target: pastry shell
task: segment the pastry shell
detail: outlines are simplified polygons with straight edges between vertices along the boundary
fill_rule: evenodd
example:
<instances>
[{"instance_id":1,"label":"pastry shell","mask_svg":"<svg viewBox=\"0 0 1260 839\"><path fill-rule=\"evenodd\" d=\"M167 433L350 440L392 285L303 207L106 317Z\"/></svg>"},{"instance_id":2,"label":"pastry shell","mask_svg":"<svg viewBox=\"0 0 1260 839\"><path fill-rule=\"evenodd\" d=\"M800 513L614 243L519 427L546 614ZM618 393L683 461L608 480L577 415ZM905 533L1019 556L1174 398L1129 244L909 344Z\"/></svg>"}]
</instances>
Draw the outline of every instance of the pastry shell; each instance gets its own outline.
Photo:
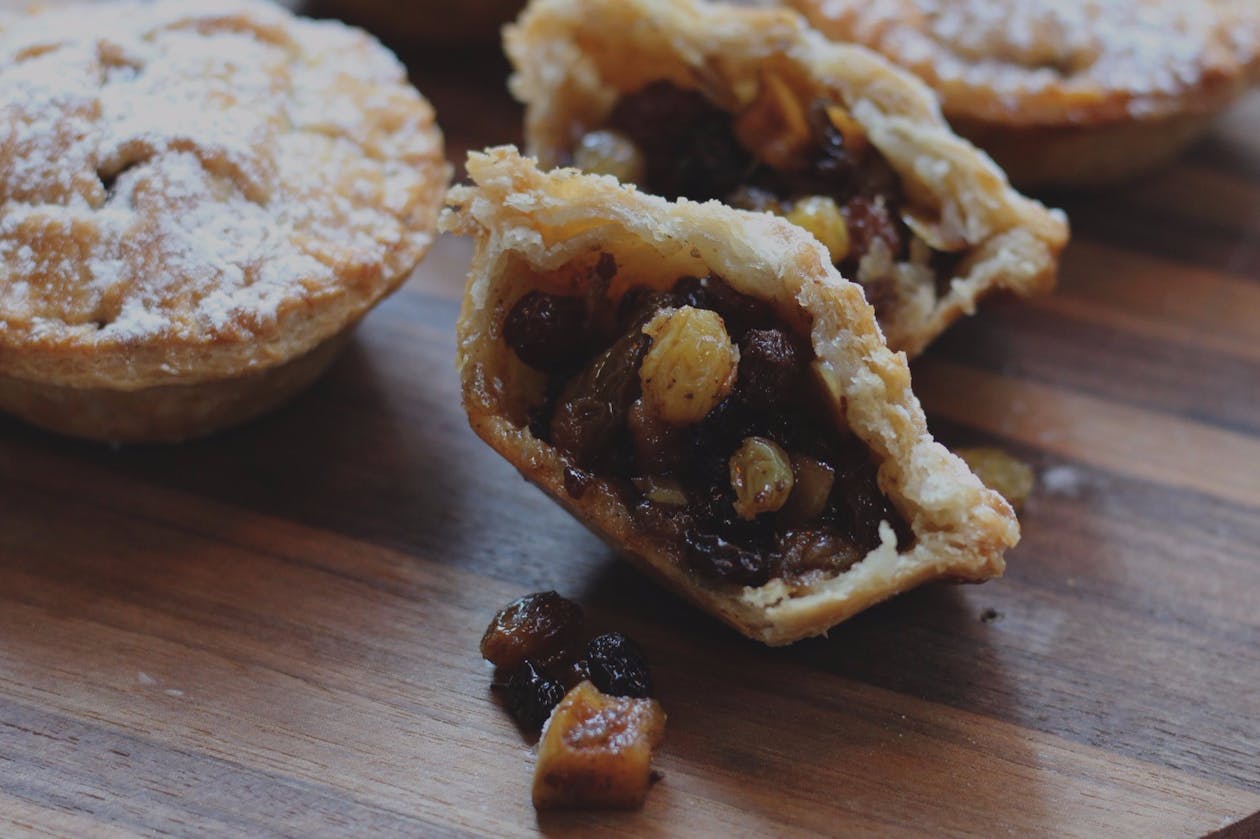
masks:
<instances>
[{"instance_id":1,"label":"pastry shell","mask_svg":"<svg viewBox=\"0 0 1260 839\"><path fill-rule=\"evenodd\" d=\"M1104 4L1085 0L1024 0L1000 6L979 0L787 0L829 38L868 46L915 73L940 94L945 114L957 130L990 152L1015 183L1025 187L1090 188L1132 179L1165 163L1205 132L1213 118L1260 78L1260 7L1249 0L1116 0Z\"/></svg>"},{"instance_id":2,"label":"pastry shell","mask_svg":"<svg viewBox=\"0 0 1260 839\"><path fill-rule=\"evenodd\" d=\"M909 74L864 47L831 43L809 28L800 16L784 9L753 9L680 0L534 0L515 24L505 28L505 47L516 68L510 88L526 106L525 133L528 149L545 167L568 164L573 144L585 133L602 125L619 98L659 79L702 92L718 106L736 112L754 99L764 74L774 72L806 102L818 98L844 105L897 173L919 228L960 257L944 294L903 272L900 284L909 289L880 321L890 347L916 355L957 318L974 312L981 298L1001 290L1025 297L1050 290L1055 283L1059 255L1069 237L1065 216L1017 193L990 159L948 127L930 90Z\"/></svg>"},{"instance_id":3,"label":"pastry shell","mask_svg":"<svg viewBox=\"0 0 1260 839\"><path fill-rule=\"evenodd\" d=\"M820 243L779 217L730 209L718 203L668 202L606 177L562 169L544 173L510 146L469 155L467 167L474 185L452 188L440 228L475 238L475 249L458 325L458 365L465 407L475 432L568 511L646 572L751 638L776 646L821 633L858 611L931 579L982 581L1002 574L1004 550L1018 542L1019 528L1012 509L931 436L912 388L905 356L888 349L860 288L839 276ZM816 357L813 364L830 394L833 409L879 458L878 484L915 533L913 546L900 553L891 525L881 524L882 543L847 572L802 583L774 579L755 589L705 577L689 569L674 545L639 526L614 486L598 477L576 498L565 489L566 455L530 434L527 416L538 375L520 363L501 337L502 322L514 302L528 290L581 278L604 253L612 254L619 267L612 294L631 284L666 285L683 276L719 275L738 291L766 302L787 322L809 336Z\"/></svg>"},{"instance_id":4,"label":"pastry shell","mask_svg":"<svg viewBox=\"0 0 1260 839\"><path fill-rule=\"evenodd\" d=\"M373 38L337 23L303 20L261 0L161 0L53 8L0 17L0 237L0 410L65 434L116 442L176 441L236 425L275 407L313 381L371 307L405 280L430 245L450 172L431 106L408 84L403 66Z\"/></svg>"}]
</instances>

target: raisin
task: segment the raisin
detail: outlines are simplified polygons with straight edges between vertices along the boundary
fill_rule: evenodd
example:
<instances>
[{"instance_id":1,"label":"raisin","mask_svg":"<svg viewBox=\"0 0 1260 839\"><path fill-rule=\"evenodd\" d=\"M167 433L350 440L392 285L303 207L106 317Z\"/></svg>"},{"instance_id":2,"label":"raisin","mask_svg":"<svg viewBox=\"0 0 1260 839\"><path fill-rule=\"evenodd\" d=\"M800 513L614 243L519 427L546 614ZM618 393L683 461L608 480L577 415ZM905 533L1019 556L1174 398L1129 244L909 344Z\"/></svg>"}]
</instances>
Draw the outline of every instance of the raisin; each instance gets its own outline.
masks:
<instances>
[{"instance_id":1,"label":"raisin","mask_svg":"<svg viewBox=\"0 0 1260 839\"><path fill-rule=\"evenodd\" d=\"M572 369L580 364L583 353L586 312L585 304L580 298L555 295L540 291L531 291L520 298L509 312L502 329L505 341L525 364L540 370L552 372Z\"/></svg>"},{"instance_id":2,"label":"raisin","mask_svg":"<svg viewBox=\"0 0 1260 839\"><path fill-rule=\"evenodd\" d=\"M669 291L657 291L641 285L626 291L618 305L617 320L623 330L639 328L647 323L662 309L684 305L678 295Z\"/></svg>"},{"instance_id":3,"label":"raisin","mask_svg":"<svg viewBox=\"0 0 1260 839\"><path fill-rule=\"evenodd\" d=\"M849 535L854 544L868 551L880 544L879 527L880 521L889 521L895 524L901 520L899 516L879 489L874 464L864 463L837 475L837 486L844 508L849 514Z\"/></svg>"},{"instance_id":4,"label":"raisin","mask_svg":"<svg viewBox=\"0 0 1260 839\"><path fill-rule=\"evenodd\" d=\"M646 658L639 646L621 633L614 632L598 636L590 641L583 657L576 666L600 691L608 695L638 698L649 698L653 692L652 682Z\"/></svg>"},{"instance_id":5,"label":"raisin","mask_svg":"<svg viewBox=\"0 0 1260 839\"><path fill-rule=\"evenodd\" d=\"M681 430L663 421L649 410L642 399L634 403L627 417L630 443L633 450L635 471L640 475L660 475L672 472L682 459L683 451L681 445L683 434Z\"/></svg>"},{"instance_id":6,"label":"raisin","mask_svg":"<svg viewBox=\"0 0 1260 839\"><path fill-rule=\"evenodd\" d=\"M810 179L816 183L815 191L824 186L833 191L844 190L854 179L858 166L854 156L846 146L843 135L827 114L825 102L816 102L810 112L810 120L817 145L815 153L808 168Z\"/></svg>"},{"instance_id":7,"label":"raisin","mask_svg":"<svg viewBox=\"0 0 1260 839\"><path fill-rule=\"evenodd\" d=\"M682 89L667 81L658 81L622 98L611 113L609 124L631 138L644 154L646 174L642 186L651 192L672 199L683 197L699 200L722 197L741 184L755 164L751 156L739 143L734 134L731 116L714 105L699 91Z\"/></svg>"},{"instance_id":8,"label":"raisin","mask_svg":"<svg viewBox=\"0 0 1260 839\"><path fill-rule=\"evenodd\" d=\"M789 396L799 383L801 364L800 353L785 333L778 329L755 329L746 333L740 344L740 356L737 389L744 401L767 405L772 405Z\"/></svg>"},{"instance_id":9,"label":"raisin","mask_svg":"<svg viewBox=\"0 0 1260 839\"><path fill-rule=\"evenodd\" d=\"M803 530L786 532L779 543L782 560L781 574L786 578L801 578L813 572L833 574L845 572L864 557L868 549L854 544L845 538L827 530Z\"/></svg>"},{"instance_id":10,"label":"raisin","mask_svg":"<svg viewBox=\"0 0 1260 839\"><path fill-rule=\"evenodd\" d=\"M766 552L745 549L717 534L692 530L686 534L685 541L689 557L698 570L709 575L741 585L757 587L763 585L771 579L774 569L774 559Z\"/></svg>"},{"instance_id":11,"label":"raisin","mask_svg":"<svg viewBox=\"0 0 1260 839\"><path fill-rule=\"evenodd\" d=\"M652 342L650 337L639 332L629 332L589 363L585 369L566 386L551 421L550 436L554 444L571 455L579 466L585 468L596 464L600 458L611 455L617 447L612 446L618 434L625 426L626 416L640 392L638 370L644 356Z\"/></svg>"},{"instance_id":12,"label":"raisin","mask_svg":"<svg viewBox=\"0 0 1260 839\"><path fill-rule=\"evenodd\" d=\"M856 275L856 268L862 258L871 248L877 239L883 240L894 260L903 258L907 240L903 233L903 223L895 215L886 201L879 197L873 198L859 195L850 200L844 207L850 238L850 256L845 262L846 266L852 266L852 275Z\"/></svg>"},{"instance_id":13,"label":"raisin","mask_svg":"<svg viewBox=\"0 0 1260 839\"><path fill-rule=\"evenodd\" d=\"M768 312L767 308L752 298L735 291L729 284L717 277L710 276L705 278L685 277L676 282L673 290L679 298L678 304L716 311L723 319L727 333L738 342L748 330L766 324Z\"/></svg>"},{"instance_id":14,"label":"raisin","mask_svg":"<svg viewBox=\"0 0 1260 839\"><path fill-rule=\"evenodd\" d=\"M555 707L559 704L565 693L564 687L558 682L548 677L536 663L528 659L523 661L506 685L505 705L509 713L526 730L536 732L540 730Z\"/></svg>"},{"instance_id":15,"label":"raisin","mask_svg":"<svg viewBox=\"0 0 1260 839\"><path fill-rule=\"evenodd\" d=\"M563 654L575 643L581 630L583 615L580 605L560 596L555 590L523 596L511 602L496 614L482 638L480 649L483 656L498 667L513 671L526 659L542 660Z\"/></svg>"}]
</instances>

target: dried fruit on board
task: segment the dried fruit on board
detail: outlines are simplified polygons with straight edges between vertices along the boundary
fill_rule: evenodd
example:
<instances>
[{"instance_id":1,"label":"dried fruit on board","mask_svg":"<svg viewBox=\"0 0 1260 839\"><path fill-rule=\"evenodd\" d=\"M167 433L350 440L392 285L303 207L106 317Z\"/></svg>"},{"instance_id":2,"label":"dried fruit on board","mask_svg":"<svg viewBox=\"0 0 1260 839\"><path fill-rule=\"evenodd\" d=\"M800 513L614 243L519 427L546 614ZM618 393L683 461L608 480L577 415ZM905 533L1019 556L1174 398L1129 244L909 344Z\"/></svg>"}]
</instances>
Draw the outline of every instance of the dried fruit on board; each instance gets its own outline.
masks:
<instances>
[{"instance_id":1,"label":"dried fruit on board","mask_svg":"<svg viewBox=\"0 0 1260 839\"><path fill-rule=\"evenodd\" d=\"M588 681L583 681L567 693L549 719L540 742L532 792L534 806L538 809L569 807L631 808L641 806L652 783L651 756L663 738L666 717L657 700L607 696Z\"/></svg>"}]
</instances>

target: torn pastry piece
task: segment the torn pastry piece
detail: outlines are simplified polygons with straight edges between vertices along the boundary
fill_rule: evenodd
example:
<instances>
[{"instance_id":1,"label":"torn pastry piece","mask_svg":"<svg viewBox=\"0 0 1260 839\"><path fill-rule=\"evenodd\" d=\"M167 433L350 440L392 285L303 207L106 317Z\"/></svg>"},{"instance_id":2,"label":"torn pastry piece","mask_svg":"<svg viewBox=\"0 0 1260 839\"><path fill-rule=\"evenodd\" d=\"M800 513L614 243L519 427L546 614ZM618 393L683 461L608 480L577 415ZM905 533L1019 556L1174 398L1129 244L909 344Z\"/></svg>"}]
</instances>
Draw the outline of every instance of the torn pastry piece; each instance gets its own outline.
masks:
<instances>
[{"instance_id":1,"label":"torn pastry piece","mask_svg":"<svg viewBox=\"0 0 1260 839\"><path fill-rule=\"evenodd\" d=\"M458 362L466 409L473 429L533 482L639 566L751 638L776 645L817 634L874 603L935 578L982 582L1003 572L1003 552L1019 538L1011 508L929 435L903 355L889 351L859 287L842 279L819 242L781 218L708 203L669 202L604 177L563 169L544 173L510 147L469 155L468 171L475 185L451 189L440 227L475 238L475 252L460 318Z\"/></svg>"},{"instance_id":2,"label":"torn pastry piece","mask_svg":"<svg viewBox=\"0 0 1260 839\"><path fill-rule=\"evenodd\" d=\"M1055 281L1058 256L1068 238L1065 218L1016 193L987 156L951 132L926 86L863 47L830 44L789 10L740 8L681 0L535 0L505 35L506 48L516 67L511 89L526 105L526 135L530 151L546 166L568 165L612 175L668 198L717 199L734 206L784 215L822 240L842 274L862 285L891 347L915 355L960 315L972 313L982 297L1001 290L1024 296L1049 290Z\"/></svg>"},{"instance_id":3,"label":"torn pastry piece","mask_svg":"<svg viewBox=\"0 0 1260 839\"><path fill-rule=\"evenodd\" d=\"M939 92L945 113L955 127L991 153L1018 185L1053 187L1092 187L1132 178L1168 161L1204 132L1213 118L1260 78L1260 5L1250 0L1015 0L999 4L986 0L788 0L825 34L840 41L865 44L911 70Z\"/></svg>"},{"instance_id":4,"label":"torn pastry piece","mask_svg":"<svg viewBox=\"0 0 1260 839\"><path fill-rule=\"evenodd\" d=\"M50 7L0 16L0 410L62 433L119 442L181 440L244 422L281 403L315 380L371 307L405 280L430 245L449 174L432 108L408 82L402 65L372 37L338 23L302 20L263 0L164 0Z\"/></svg>"}]
</instances>

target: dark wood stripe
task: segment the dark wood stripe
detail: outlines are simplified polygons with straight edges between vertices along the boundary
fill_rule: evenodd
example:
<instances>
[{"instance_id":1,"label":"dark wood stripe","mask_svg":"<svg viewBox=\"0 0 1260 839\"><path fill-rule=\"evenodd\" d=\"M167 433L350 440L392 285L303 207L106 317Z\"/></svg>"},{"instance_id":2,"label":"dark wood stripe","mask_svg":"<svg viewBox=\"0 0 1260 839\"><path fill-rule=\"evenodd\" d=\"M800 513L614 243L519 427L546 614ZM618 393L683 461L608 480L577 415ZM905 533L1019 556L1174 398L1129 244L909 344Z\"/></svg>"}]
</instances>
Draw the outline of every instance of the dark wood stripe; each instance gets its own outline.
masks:
<instances>
[{"instance_id":1,"label":"dark wood stripe","mask_svg":"<svg viewBox=\"0 0 1260 839\"><path fill-rule=\"evenodd\" d=\"M1079 199L1062 203L1072 222L1075 239L1102 242L1148 256L1179 262L1253 281L1260 276L1260 236L1249 230L1244 232L1212 222L1179 214L1175 208L1153 207L1143 202L1106 197L1091 199L1087 202Z\"/></svg>"},{"instance_id":2,"label":"dark wood stripe","mask_svg":"<svg viewBox=\"0 0 1260 839\"><path fill-rule=\"evenodd\" d=\"M987 371L1048 384L1147 411L1179 417L1235 431L1253 434L1260 432L1260 386L1250 388L1240 383L1260 381L1260 354L1253 358L1239 358L1221 350L1193 345L1174 335L1160 341L1050 306L1012 304L990 309L983 317L969 318L957 324L928 350L928 358L953 361ZM1186 388L1185 381L1195 381L1194 389Z\"/></svg>"}]
</instances>

